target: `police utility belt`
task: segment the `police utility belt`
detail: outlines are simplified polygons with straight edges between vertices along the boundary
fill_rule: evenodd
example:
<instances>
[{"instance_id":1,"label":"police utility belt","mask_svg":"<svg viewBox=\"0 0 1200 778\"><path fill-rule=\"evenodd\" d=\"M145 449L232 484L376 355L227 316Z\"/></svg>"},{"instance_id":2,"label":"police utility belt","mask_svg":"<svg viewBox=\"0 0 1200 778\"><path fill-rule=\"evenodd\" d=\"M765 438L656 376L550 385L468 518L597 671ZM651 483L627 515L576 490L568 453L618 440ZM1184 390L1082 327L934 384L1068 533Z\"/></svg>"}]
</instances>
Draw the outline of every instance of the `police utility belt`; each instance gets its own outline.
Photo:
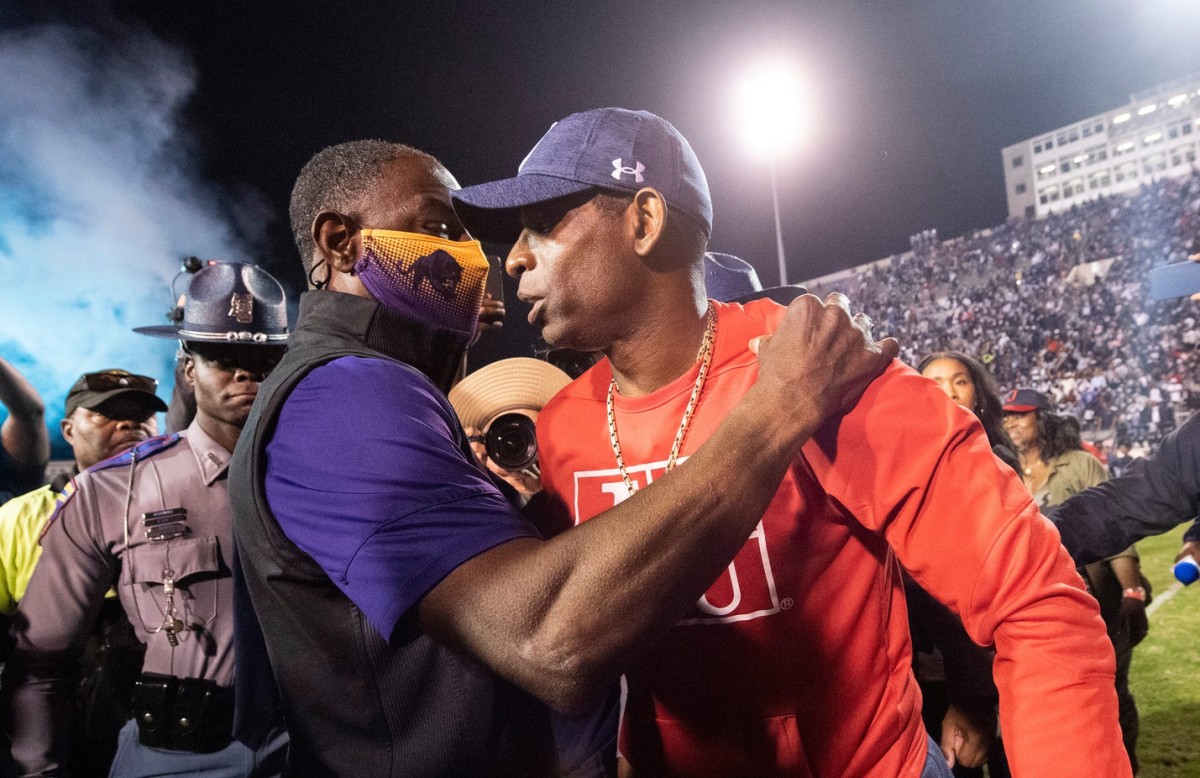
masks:
<instances>
[{"instance_id":1,"label":"police utility belt","mask_svg":"<svg viewBox=\"0 0 1200 778\"><path fill-rule=\"evenodd\" d=\"M185 752L208 753L223 749L232 742L233 689L219 686L214 681L197 678L182 678L164 674L145 672L136 680L132 700L132 711L139 730L139 742L144 746Z\"/></svg>"}]
</instances>

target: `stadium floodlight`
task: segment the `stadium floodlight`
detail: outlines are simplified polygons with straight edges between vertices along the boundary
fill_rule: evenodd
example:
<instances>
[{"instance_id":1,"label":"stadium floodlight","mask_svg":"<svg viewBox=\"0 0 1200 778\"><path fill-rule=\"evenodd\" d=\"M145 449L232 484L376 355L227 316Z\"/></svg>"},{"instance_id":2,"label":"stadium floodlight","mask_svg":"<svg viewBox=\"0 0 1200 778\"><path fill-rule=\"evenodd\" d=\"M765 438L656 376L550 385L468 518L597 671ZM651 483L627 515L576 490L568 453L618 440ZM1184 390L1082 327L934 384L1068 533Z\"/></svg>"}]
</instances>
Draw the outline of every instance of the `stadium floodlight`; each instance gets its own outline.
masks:
<instances>
[{"instance_id":1,"label":"stadium floodlight","mask_svg":"<svg viewBox=\"0 0 1200 778\"><path fill-rule=\"evenodd\" d=\"M1112 122L1113 125L1121 124L1128 121L1132 118L1130 113L1126 112L1113 117Z\"/></svg>"},{"instance_id":2,"label":"stadium floodlight","mask_svg":"<svg viewBox=\"0 0 1200 778\"><path fill-rule=\"evenodd\" d=\"M1166 102L1172 107L1176 107L1180 105L1185 102L1188 98L1187 94L1180 94L1172 97Z\"/></svg>"},{"instance_id":3,"label":"stadium floodlight","mask_svg":"<svg viewBox=\"0 0 1200 778\"><path fill-rule=\"evenodd\" d=\"M750 70L742 80L737 95L736 118L742 129L744 141L751 153L769 158L775 219L777 250L781 285L787 285L787 272L783 244L776 175L776 164L797 147L808 132L812 108L802 81L795 69L787 61L777 60L763 63Z\"/></svg>"},{"instance_id":4,"label":"stadium floodlight","mask_svg":"<svg viewBox=\"0 0 1200 778\"><path fill-rule=\"evenodd\" d=\"M1162 139L1162 132L1156 132L1148 135L1143 139L1144 143L1148 144L1156 142Z\"/></svg>"},{"instance_id":5,"label":"stadium floodlight","mask_svg":"<svg viewBox=\"0 0 1200 778\"><path fill-rule=\"evenodd\" d=\"M778 160L796 148L806 131L808 99L801 81L795 69L782 60L761 64L747 74L740 85L736 115L741 126L747 147L753 152Z\"/></svg>"},{"instance_id":6,"label":"stadium floodlight","mask_svg":"<svg viewBox=\"0 0 1200 778\"><path fill-rule=\"evenodd\" d=\"M1153 104L1149 104L1142 107L1137 110L1138 116L1144 116L1148 115L1153 112L1157 109L1157 105Z\"/></svg>"}]
</instances>

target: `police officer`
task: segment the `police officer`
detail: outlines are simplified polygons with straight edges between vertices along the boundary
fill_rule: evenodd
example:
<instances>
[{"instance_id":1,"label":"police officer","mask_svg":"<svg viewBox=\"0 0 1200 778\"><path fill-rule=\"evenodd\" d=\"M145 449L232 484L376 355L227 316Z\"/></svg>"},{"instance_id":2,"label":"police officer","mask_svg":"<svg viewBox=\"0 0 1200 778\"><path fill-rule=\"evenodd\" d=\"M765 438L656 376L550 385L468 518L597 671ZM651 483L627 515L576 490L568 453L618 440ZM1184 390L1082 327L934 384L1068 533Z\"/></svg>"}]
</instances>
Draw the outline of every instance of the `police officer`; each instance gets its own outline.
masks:
<instances>
[{"instance_id":1,"label":"police officer","mask_svg":"<svg viewBox=\"0 0 1200 778\"><path fill-rule=\"evenodd\" d=\"M146 334L180 339L187 356L183 374L196 393L197 415L186 431L148 440L79 474L73 494L60 505L44 532L42 557L14 619L15 650L0 685L15 760L24 774L55 773L69 760L74 738L73 694L80 650L107 590L114 587L137 636L146 646L144 664L133 694L133 718L123 727L112 776L199 775L271 775L280 772L287 736L275 731L256 752L231 739L234 667L231 584L232 536L226 477L228 462L260 384L286 351L286 307L283 289L266 271L241 263L210 264L195 275L179 326L139 329Z\"/></svg>"}]
</instances>

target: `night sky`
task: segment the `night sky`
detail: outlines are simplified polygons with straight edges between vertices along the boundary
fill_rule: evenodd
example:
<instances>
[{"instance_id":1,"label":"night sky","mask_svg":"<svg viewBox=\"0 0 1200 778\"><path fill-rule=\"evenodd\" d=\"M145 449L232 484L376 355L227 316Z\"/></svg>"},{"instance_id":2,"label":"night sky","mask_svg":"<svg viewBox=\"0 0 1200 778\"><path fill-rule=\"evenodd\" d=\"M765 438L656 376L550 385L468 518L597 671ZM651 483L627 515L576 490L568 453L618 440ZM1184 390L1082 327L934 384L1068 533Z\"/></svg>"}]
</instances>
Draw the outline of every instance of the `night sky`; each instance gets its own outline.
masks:
<instances>
[{"instance_id":1,"label":"night sky","mask_svg":"<svg viewBox=\"0 0 1200 778\"><path fill-rule=\"evenodd\" d=\"M371 136L410 143L439 157L464 186L509 175L552 122L572 112L607 105L654 111L674 123L690 141L707 172L716 212L712 247L750 260L768 286L777 279L768 167L743 151L732 114L737 76L764 56L787 55L805 76L814 95L814 131L804 147L778 168L790 281L798 281L907 250L909 235L933 227L945 238L1005 220L1001 147L1123 103L1131 93L1200 70L1200 3L1189 0L1047 0L884 2L496 2L354 3L127 0L113 3L22 2L0 8L0 31L19 36L53 23L95 32L83 48L95 55L146 45L147 36L165 43L189 78L185 93L169 111L174 133L168 149L200 184L217 194L235 244L299 292L302 282L286 222L287 195L299 167L322 146ZM165 251L154 271L168 279L179 258ZM167 242L176 254L214 252L208 246ZM34 350L19 340L7 349L18 358ZM526 340L507 353L529 353ZM504 337L525 338L516 325ZM0 230L0 265L7 236Z\"/></svg>"},{"instance_id":2,"label":"night sky","mask_svg":"<svg viewBox=\"0 0 1200 778\"><path fill-rule=\"evenodd\" d=\"M283 213L293 177L308 156L324 145L363 136L409 142L440 157L464 185L509 176L550 123L572 112L605 105L651 110L673 122L689 138L707 172L717 213L712 247L743 256L757 266L767 282L776 275L769 181L765 164L743 152L731 113L737 76L756 60L777 52L793 58L815 92L815 135L780 171L780 194L790 277L804 279L906 250L908 235L933 226L946 238L1005 219L1000 151L1003 146L1117 105L1135 91L1200 70L1200 3L1178 0L1055 2L738 2L450 2L421 3L224 3L137 2L120 5L119 18L143 24L192 55L198 75L197 90L186 111L208 175L220 181L255 186Z\"/></svg>"}]
</instances>

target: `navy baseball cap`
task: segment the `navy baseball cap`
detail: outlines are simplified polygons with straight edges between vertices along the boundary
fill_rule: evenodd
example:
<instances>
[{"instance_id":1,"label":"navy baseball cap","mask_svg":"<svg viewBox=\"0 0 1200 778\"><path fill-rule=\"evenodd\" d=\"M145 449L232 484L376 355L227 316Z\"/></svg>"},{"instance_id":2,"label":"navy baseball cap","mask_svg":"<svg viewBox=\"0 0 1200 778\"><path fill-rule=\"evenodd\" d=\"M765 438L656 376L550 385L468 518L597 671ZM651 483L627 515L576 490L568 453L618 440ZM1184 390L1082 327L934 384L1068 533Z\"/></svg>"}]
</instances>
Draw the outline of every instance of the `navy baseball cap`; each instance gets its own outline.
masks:
<instances>
[{"instance_id":1,"label":"navy baseball cap","mask_svg":"<svg viewBox=\"0 0 1200 778\"><path fill-rule=\"evenodd\" d=\"M1030 388L1020 388L1012 390L1005 398L1002 407L1003 412L1024 413L1032 411L1042 411L1049 410L1051 406L1048 398L1042 393Z\"/></svg>"},{"instance_id":2,"label":"navy baseball cap","mask_svg":"<svg viewBox=\"0 0 1200 778\"><path fill-rule=\"evenodd\" d=\"M522 231L517 215L520 208L597 188L622 193L634 193L647 186L661 191L669 207L680 210L701 226L706 236L711 234L713 211L706 177L689 143L670 123L652 113L615 108L604 108L573 114L553 124L520 165L515 177L451 191L458 216L476 239L513 243Z\"/></svg>"},{"instance_id":3,"label":"navy baseball cap","mask_svg":"<svg viewBox=\"0 0 1200 778\"><path fill-rule=\"evenodd\" d=\"M733 255L716 252L706 252L704 256L705 285L707 296L720 302L744 303L763 298L768 298L785 305L806 292L803 286L779 286L764 289L754 268L744 260Z\"/></svg>"}]
</instances>

